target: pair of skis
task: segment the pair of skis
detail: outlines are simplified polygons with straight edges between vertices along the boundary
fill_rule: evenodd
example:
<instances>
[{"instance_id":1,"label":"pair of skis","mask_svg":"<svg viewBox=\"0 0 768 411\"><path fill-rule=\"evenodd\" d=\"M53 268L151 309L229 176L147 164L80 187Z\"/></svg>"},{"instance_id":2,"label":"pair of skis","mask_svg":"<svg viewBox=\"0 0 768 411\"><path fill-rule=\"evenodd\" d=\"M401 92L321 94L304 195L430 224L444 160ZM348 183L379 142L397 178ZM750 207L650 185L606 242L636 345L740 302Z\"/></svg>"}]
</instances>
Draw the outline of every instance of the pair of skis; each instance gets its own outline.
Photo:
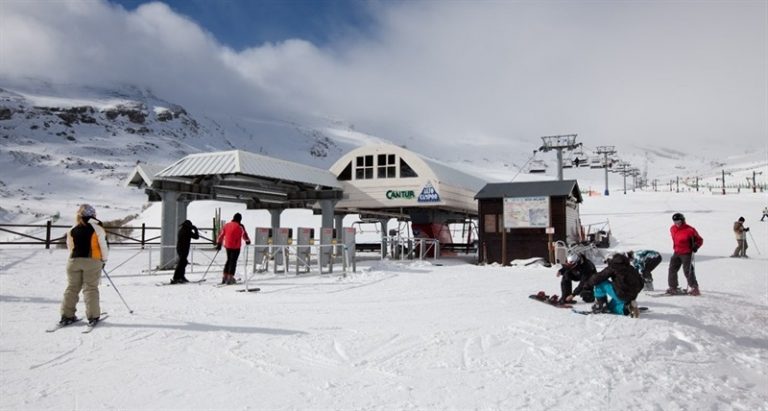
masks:
<instances>
[{"instance_id":1,"label":"pair of skis","mask_svg":"<svg viewBox=\"0 0 768 411\"><path fill-rule=\"evenodd\" d=\"M81 333L86 334L92 332L98 325L100 323L110 316L108 313L102 313L99 318L99 320L94 323L87 323L85 330L81 331ZM55 332L61 329L75 324L79 324L83 319L81 318L77 318L71 322L66 324L58 323L51 327L45 330L49 333Z\"/></svg>"}]
</instances>

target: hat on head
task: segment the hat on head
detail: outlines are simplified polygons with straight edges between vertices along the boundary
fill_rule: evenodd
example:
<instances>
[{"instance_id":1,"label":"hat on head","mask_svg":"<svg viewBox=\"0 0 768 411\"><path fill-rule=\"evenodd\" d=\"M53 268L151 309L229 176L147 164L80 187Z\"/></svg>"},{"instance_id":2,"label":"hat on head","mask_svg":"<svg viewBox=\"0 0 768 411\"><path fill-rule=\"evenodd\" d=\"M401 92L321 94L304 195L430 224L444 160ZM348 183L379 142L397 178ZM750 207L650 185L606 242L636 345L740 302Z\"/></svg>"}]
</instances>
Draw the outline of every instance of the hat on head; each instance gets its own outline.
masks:
<instances>
[{"instance_id":1,"label":"hat on head","mask_svg":"<svg viewBox=\"0 0 768 411\"><path fill-rule=\"evenodd\" d=\"M745 221L745 218L743 217L739 217L738 221L743 222Z\"/></svg>"},{"instance_id":2,"label":"hat on head","mask_svg":"<svg viewBox=\"0 0 768 411\"><path fill-rule=\"evenodd\" d=\"M233 221L240 222L242 219L242 215L239 213L235 213L235 215L233 217Z\"/></svg>"},{"instance_id":3,"label":"hat on head","mask_svg":"<svg viewBox=\"0 0 768 411\"><path fill-rule=\"evenodd\" d=\"M674 215L673 213L672 220L675 221L685 221L685 218L683 214L681 213L675 213Z\"/></svg>"},{"instance_id":4,"label":"hat on head","mask_svg":"<svg viewBox=\"0 0 768 411\"><path fill-rule=\"evenodd\" d=\"M96 211L94 207L88 204L82 204L78 210L78 215L82 217L95 217L96 215Z\"/></svg>"}]
</instances>

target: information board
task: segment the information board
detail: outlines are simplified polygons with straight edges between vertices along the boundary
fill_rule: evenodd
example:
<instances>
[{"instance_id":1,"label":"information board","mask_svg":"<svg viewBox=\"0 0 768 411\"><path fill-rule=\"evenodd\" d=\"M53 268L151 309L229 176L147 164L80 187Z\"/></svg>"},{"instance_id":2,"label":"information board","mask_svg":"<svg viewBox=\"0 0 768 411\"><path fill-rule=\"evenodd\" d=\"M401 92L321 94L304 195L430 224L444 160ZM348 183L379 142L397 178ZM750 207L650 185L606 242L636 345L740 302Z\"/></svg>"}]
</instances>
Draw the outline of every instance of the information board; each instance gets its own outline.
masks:
<instances>
[{"instance_id":1,"label":"information board","mask_svg":"<svg viewBox=\"0 0 768 411\"><path fill-rule=\"evenodd\" d=\"M544 228L548 227L550 218L549 213L549 196L540 196L538 197L528 197L504 198L503 208L504 224L504 229L521 228Z\"/></svg>"}]
</instances>

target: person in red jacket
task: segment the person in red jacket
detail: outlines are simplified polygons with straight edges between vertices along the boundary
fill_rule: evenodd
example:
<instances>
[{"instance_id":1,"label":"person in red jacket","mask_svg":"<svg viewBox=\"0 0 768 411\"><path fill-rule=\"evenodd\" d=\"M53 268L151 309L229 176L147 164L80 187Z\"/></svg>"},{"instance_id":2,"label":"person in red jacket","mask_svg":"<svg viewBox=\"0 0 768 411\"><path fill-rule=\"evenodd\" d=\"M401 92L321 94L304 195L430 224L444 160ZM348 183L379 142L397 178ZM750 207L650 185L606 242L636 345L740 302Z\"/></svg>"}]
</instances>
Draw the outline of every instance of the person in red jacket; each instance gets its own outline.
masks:
<instances>
[{"instance_id":1,"label":"person in red jacket","mask_svg":"<svg viewBox=\"0 0 768 411\"><path fill-rule=\"evenodd\" d=\"M241 246L243 239L248 245L251 243L246 230L241 223L242 217L240 213L236 213L231 221L225 224L222 228L217 239L217 250L220 250L222 246L226 249L227 259L223 271L222 284L233 284L236 282L235 277L236 267L240 252Z\"/></svg>"},{"instance_id":2,"label":"person in red jacket","mask_svg":"<svg viewBox=\"0 0 768 411\"><path fill-rule=\"evenodd\" d=\"M668 294L683 294L684 292L678 288L678 272L681 266L682 266L688 285L687 293L696 296L700 295L699 288L695 273L695 269L692 263L693 253L696 253L703 244L703 239L694 228L686 223L683 213L675 213L672 217L674 224L671 226L670 231L673 243L673 254L670 260L668 275L668 283L669 287L666 292Z\"/></svg>"}]
</instances>

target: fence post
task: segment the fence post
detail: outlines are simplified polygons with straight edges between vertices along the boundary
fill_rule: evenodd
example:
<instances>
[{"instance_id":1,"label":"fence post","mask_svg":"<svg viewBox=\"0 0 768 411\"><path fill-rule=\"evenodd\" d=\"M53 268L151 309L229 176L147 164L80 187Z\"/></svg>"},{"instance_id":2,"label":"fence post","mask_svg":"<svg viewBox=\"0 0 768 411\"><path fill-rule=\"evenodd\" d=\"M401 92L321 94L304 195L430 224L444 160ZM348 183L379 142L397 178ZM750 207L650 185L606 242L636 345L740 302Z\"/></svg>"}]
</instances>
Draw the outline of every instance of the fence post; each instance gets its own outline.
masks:
<instances>
[{"instance_id":1,"label":"fence post","mask_svg":"<svg viewBox=\"0 0 768 411\"><path fill-rule=\"evenodd\" d=\"M141 236L141 248L144 249L145 245L145 223L142 223Z\"/></svg>"},{"instance_id":2,"label":"fence post","mask_svg":"<svg viewBox=\"0 0 768 411\"><path fill-rule=\"evenodd\" d=\"M51 221L49 220L47 220L46 225L46 239L45 243L46 245L46 249L50 249L51 237Z\"/></svg>"}]
</instances>

